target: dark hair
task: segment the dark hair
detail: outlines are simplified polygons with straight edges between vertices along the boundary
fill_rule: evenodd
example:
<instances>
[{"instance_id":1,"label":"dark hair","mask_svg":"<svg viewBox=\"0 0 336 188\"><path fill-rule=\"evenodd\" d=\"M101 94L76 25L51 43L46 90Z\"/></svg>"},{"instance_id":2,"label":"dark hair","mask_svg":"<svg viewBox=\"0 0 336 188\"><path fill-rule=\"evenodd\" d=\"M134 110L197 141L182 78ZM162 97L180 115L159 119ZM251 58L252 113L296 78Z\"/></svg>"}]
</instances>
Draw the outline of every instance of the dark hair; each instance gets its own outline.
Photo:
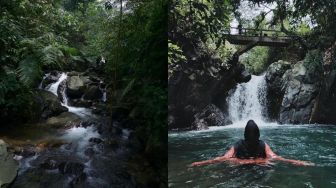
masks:
<instances>
[{"instance_id":1,"label":"dark hair","mask_svg":"<svg viewBox=\"0 0 336 188\"><path fill-rule=\"evenodd\" d=\"M260 134L259 129L257 125L253 120L249 120L247 123L247 124L245 128L244 137L246 141L259 141Z\"/></svg>"}]
</instances>

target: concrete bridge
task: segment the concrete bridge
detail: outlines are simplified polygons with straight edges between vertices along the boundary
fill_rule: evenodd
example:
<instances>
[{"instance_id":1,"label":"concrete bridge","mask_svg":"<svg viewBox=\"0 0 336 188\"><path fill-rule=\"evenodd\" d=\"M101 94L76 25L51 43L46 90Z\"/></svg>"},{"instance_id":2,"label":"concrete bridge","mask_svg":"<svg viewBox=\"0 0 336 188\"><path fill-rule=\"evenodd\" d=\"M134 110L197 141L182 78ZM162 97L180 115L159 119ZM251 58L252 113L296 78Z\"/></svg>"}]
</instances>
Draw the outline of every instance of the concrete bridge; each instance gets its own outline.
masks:
<instances>
[{"instance_id":1,"label":"concrete bridge","mask_svg":"<svg viewBox=\"0 0 336 188\"><path fill-rule=\"evenodd\" d=\"M231 27L231 31L232 29L237 31L238 32L234 34L228 33L230 34L226 34L226 39L229 43L239 45L244 45L244 47L240 48L235 54L239 56L249 50L255 46L261 46L282 47L286 47L291 44L292 40L293 37L287 35L280 31L274 30L259 29L237 28Z\"/></svg>"}]
</instances>

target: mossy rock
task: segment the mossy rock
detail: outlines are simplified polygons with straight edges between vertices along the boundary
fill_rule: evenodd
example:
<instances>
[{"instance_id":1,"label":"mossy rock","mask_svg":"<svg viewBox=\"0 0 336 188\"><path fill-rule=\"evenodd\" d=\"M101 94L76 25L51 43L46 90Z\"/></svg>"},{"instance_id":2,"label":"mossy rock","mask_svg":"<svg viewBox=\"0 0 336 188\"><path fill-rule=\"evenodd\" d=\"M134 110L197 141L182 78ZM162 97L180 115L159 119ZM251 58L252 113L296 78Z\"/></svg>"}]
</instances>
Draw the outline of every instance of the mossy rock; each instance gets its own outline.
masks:
<instances>
[{"instance_id":1,"label":"mossy rock","mask_svg":"<svg viewBox=\"0 0 336 188\"><path fill-rule=\"evenodd\" d=\"M6 143L2 140L0 140L0 187L3 188L8 187L11 182L16 178L18 169L19 167L18 163L14 160L11 154L7 152L7 147Z\"/></svg>"}]
</instances>

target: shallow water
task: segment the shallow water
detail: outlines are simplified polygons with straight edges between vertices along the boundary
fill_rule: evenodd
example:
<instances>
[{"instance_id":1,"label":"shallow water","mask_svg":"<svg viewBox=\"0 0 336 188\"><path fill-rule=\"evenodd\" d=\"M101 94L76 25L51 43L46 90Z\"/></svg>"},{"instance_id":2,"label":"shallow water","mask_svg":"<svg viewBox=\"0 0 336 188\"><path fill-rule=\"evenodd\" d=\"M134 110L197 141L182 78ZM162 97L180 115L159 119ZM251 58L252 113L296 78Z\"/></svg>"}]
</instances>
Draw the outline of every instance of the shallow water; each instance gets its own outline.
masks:
<instances>
[{"instance_id":1,"label":"shallow water","mask_svg":"<svg viewBox=\"0 0 336 188\"><path fill-rule=\"evenodd\" d=\"M68 98L66 94L65 87L60 90L59 85L67 79L66 73L62 73L56 82L50 84L45 88L40 83L40 89L45 89L53 93L63 100L62 105L68 108L69 112L74 113L80 117L82 123L72 127L55 128L43 123L30 124L7 126L0 126L0 139L4 139L11 147L15 154L14 159L19 162L19 166L18 175L10 187L15 188L36 188L47 187L52 188L84 187L88 188L131 187L135 187L135 180L129 173L126 168L128 159L130 158L129 139L130 130L121 128L122 124L118 122L111 123L109 117L93 114L91 109L82 107L75 107L68 104Z\"/></svg>"},{"instance_id":2,"label":"shallow water","mask_svg":"<svg viewBox=\"0 0 336 188\"><path fill-rule=\"evenodd\" d=\"M205 131L194 131L174 133L170 133L168 137L168 177L169 187L294 187L298 188L303 187L319 187L328 188L336 187L336 153L334 140L336 140L336 125L294 125L260 124L261 139L268 143L274 152L286 158L310 161L316 164L315 166L296 166L280 162L265 166L257 165L238 165L223 163L191 168L186 167L193 162L210 159L224 154L230 146L243 137L244 123L234 125L226 127L213 127Z\"/></svg>"}]
</instances>

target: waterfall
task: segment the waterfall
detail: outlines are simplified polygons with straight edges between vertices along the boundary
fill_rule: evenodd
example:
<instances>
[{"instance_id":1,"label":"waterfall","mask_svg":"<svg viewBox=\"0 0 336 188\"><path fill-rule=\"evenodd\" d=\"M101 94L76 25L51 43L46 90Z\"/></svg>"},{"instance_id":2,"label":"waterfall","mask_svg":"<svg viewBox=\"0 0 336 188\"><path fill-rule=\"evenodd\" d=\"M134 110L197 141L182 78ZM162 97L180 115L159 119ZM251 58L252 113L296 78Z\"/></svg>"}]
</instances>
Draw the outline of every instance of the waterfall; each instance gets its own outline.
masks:
<instances>
[{"instance_id":1,"label":"waterfall","mask_svg":"<svg viewBox=\"0 0 336 188\"><path fill-rule=\"evenodd\" d=\"M55 83L51 84L49 88L47 90L51 92L57 96L58 96L57 91L60 84L60 83L66 79L67 79L67 74L63 73L62 73L60 77Z\"/></svg>"},{"instance_id":2,"label":"waterfall","mask_svg":"<svg viewBox=\"0 0 336 188\"><path fill-rule=\"evenodd\" d=\"M87 117L88 116L93 116L90 109L82 107L78 107L70 106L68 103L68 99L66 93L66 87L65 87L59 92L61 93L62 105L68 108L69 112L75 113L77 115L83 118ZM60 84L69 77L67 75L66 73L61 73L61 75L58 80L54 83L51 84L45 88L46 90L51 92L57 96L59 97L57 92ZM47 73L44 77L44 80L48 75Z\"/></svg>"},{"instance_id":3,"label":"waterfall","mask_svg":"<svg viewBox=\"0 0 336 188\"><path fill-rule=\"evenodd\" d=\"M249 119L253 119L257 122L263 122L265 118L264 113L263 106L265 99L265 75L257 76L253 75L250 81L246 83L242 83L237 86L233 93L229 96L227 100L228 104L228 109L230 117L233 123L241 122L246 123Z\"/></svg>"}]
</instances>

